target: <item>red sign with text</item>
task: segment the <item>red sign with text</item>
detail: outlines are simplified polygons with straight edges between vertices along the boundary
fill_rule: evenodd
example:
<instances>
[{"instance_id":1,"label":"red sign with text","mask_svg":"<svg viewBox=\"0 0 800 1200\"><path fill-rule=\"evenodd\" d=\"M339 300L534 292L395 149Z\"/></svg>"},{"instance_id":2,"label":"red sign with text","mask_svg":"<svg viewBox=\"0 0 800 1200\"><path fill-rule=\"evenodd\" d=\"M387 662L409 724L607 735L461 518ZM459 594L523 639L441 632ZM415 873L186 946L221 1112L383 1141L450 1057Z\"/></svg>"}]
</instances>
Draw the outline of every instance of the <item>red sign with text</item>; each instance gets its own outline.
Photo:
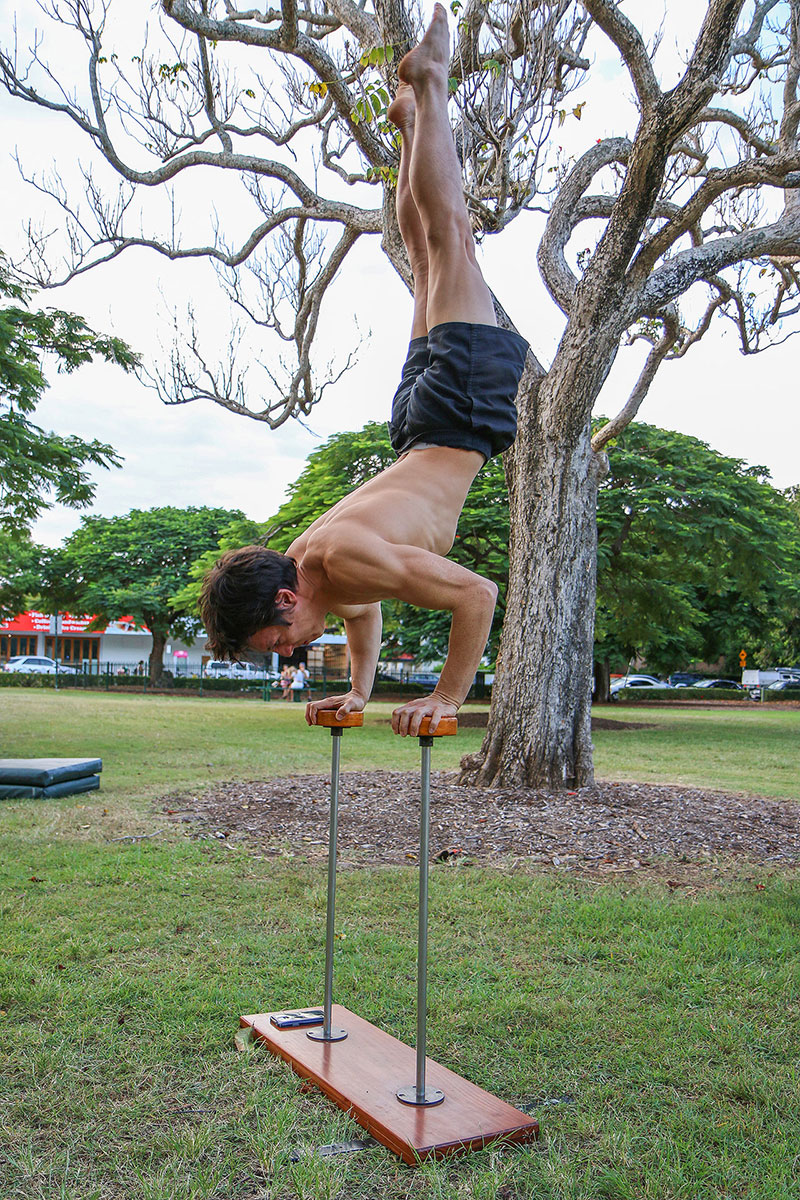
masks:
<instances>
[{"instance_id":1,"label":"red sign with text","mask_svg":"<svg viewBox=\"0 0 800 1200\"><path fill-rule=\"evenodd\" d=\"M49 614L33 610L18 615L0 623L0 633L55 633L55 619ZM83 634L94 619L92 615L75 616L67 613L59 613L58 618L58 635ZM122 632L128 632L138 629L131 617L120 617L114 624ZM112 627L108 626L104 629L91 631L97 633L101 633ZM145 627L141 627L141 632L149 632Z\"/></svg>"}]
</instances>

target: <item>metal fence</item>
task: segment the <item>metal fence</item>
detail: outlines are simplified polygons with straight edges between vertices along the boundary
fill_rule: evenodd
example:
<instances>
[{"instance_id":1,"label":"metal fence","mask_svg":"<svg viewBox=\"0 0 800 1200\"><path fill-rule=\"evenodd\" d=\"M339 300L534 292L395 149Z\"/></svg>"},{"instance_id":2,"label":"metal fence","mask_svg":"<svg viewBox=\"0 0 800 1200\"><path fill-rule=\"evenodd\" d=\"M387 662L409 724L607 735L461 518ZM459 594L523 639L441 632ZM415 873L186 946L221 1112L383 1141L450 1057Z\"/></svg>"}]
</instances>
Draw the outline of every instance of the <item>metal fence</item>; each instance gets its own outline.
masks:
<instances>
[{"instance_id":1,"label":"metal fence","mask_svg":"<svg viewBox=\"0 0 800 1200\"><path fill-rule=\"evenodd\" d=\"M284 688L271 672L239 677L234 673L230 676L206 676L198 669L175 673L170 669L164 670L158 681L151 681L148 670L139 664L105 662L88 664L85 670L76 670L65 665L52 672L45 673L0 671L0 688L16 687L61 690L76 690L198 695L231 694L256 698L266 702L284 698ZM294 702L305 702L350 689L350 680L330 676L324 672L319 677L310 679L310 685L302 689L287 689L287 699Z\"/></svg>"},{"instance_id":2,"label":"metal fence","mask_svg":"<svg viewBox=\"0 0 800 1200\"><path fill-rule=\"evenodd\" d=\"M18 687L75 690L211 696L219 694L253 698L267 702L283 699L283 686L271 674L260 677L206 677L198 669L174 673L167 668L156 683L150 681L148 669L140 664L104 662L87 664L87 669L75 670L63 665L56 673L46 674L0 672L0 688ZM351 685L351 679L329 674L324 669L311 677L308 688L287 690L286 699L291 702L305 702L347 692ZM374 684L373 697L422 695L431 690L430 685L415 683L401 677L394 680L383 677ZM480 672L470 693L472 699L488 699L491 691Z\"/></svg>"}]
</instances>

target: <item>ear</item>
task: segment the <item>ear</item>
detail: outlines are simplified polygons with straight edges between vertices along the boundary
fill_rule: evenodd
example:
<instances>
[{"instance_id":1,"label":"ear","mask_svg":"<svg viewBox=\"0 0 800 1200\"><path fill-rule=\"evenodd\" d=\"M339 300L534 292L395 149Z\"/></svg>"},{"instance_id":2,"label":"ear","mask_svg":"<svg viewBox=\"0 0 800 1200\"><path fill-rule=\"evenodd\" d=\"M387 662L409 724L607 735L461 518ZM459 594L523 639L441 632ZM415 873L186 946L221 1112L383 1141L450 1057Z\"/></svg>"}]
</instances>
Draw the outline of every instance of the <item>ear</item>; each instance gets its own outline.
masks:
<instances>
[{"instance_id":1,"label":"ear","mask_svg":"<svg viewBox=\"0 0 800 1200\"><path fill-rule=\"evenodd\" d=\"M275 595L275 603L276 607L282 610L290 610L294 608L297 602L297 596L295 592L287 588L280 588Z\"/></svg>"}]
</instances>

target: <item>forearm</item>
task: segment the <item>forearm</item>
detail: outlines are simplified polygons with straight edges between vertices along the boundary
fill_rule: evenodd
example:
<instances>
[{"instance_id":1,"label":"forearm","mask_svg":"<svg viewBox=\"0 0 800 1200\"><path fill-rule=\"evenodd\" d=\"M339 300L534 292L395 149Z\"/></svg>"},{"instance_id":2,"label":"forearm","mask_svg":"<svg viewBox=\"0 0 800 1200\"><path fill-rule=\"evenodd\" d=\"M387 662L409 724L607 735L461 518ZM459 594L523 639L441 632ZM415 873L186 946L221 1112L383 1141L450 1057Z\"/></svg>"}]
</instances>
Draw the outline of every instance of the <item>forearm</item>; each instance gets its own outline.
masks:
<instances>
[{"instance_id":1,"label":"forearm","mask_svg":"<svg viewBox=\"0 0 800 1200\"><path fill-rule=\"evenodd\" d=\"M351 690L362 698L366 702L371 694L381 646L382 626L381 608L379 603L370 605L358 617L345 620L345 631L347 635L350 657Z\"/></svg>"},{"instance_id":2,"label":"forearm","mask_svg":"<svg viewBox=\"0 0 800 1200\"><path fill-rule=\"evenodd\" d=\"M459 707L464 702L471 688L489 637L498 589L489 581L481 580L481 587L471 592L468 600L453 610L448 655L434 693Z\"/></svg>"}]
</instances>

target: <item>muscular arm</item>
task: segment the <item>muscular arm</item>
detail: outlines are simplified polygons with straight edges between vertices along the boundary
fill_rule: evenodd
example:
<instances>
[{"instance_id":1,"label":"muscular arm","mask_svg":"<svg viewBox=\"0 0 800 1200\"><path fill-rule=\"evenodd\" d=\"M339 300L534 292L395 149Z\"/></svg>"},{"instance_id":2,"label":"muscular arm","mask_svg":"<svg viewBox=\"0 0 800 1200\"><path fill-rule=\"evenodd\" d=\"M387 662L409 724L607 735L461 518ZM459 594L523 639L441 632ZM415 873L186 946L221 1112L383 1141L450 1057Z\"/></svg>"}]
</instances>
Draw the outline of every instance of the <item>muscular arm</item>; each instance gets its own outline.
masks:
<instances>
[{"instance_id":1,"label":"muscular arm","mask_svg":"<svg viewBox=\"0 0 800 1200\"><path fill-rule=\"evenodd\" d=\"M380 603L365 605L357 615L346 616L344 621L351 659L351 691L367 702L372 691L381 644L382 618Z\"/></svg>"},{"instance_id":2,"label":"muscular arm","mask_svg":"<svg viewBox=\"0 0 800 1200\"><path fill-rule=\"evenodd\" d=\"M467 696L489 636L497 592L496 585L463 567L429 551L412 546L391 544L378 536L366 534L362 528L358 539L340 539L334 552L326 556L326 573L337 590L356 592L366 600L393 597L423 608L449 611L453 614L447 660L433 695L402 707L395 723L396 732L416 734L423 716L431 714L436 725L440 716L455 712Z\"/></svg>"},{"instance_id":3,"label":"muscular arm","mask_svg":"<svg viewBox=\"0 0 800 1200\"><path fill-rule=\"evenodd\" d=\"M420 607L449 610L453 613L447 657L434 693L457 708L461 706L469 692L489 637L497 596L497 588L493 583L459 565L423 551L414 551L408 562L409 568L418 554L424 556L425 561L415 561L418 575L410 574L404 586L398 590L398 598Z\"/></svg>"},{"instance_id":4,"label":"muscular arm","mask_svg":"<svg viewBox=\"0 0 800 1200\"><path fill-rule=\"evenodd\" d=\"M361 712L365 706L372 690L381 645L382 617L380 602L355 606L341 606L334 609L335 614L343 617L349 647L351 664L351 690L346 695L330 696L307 705L306 718L308 724L316 724L316 713L322 709L336 709L337 716L342 717L351 712Z\"/></svg>"}]
</instances>

